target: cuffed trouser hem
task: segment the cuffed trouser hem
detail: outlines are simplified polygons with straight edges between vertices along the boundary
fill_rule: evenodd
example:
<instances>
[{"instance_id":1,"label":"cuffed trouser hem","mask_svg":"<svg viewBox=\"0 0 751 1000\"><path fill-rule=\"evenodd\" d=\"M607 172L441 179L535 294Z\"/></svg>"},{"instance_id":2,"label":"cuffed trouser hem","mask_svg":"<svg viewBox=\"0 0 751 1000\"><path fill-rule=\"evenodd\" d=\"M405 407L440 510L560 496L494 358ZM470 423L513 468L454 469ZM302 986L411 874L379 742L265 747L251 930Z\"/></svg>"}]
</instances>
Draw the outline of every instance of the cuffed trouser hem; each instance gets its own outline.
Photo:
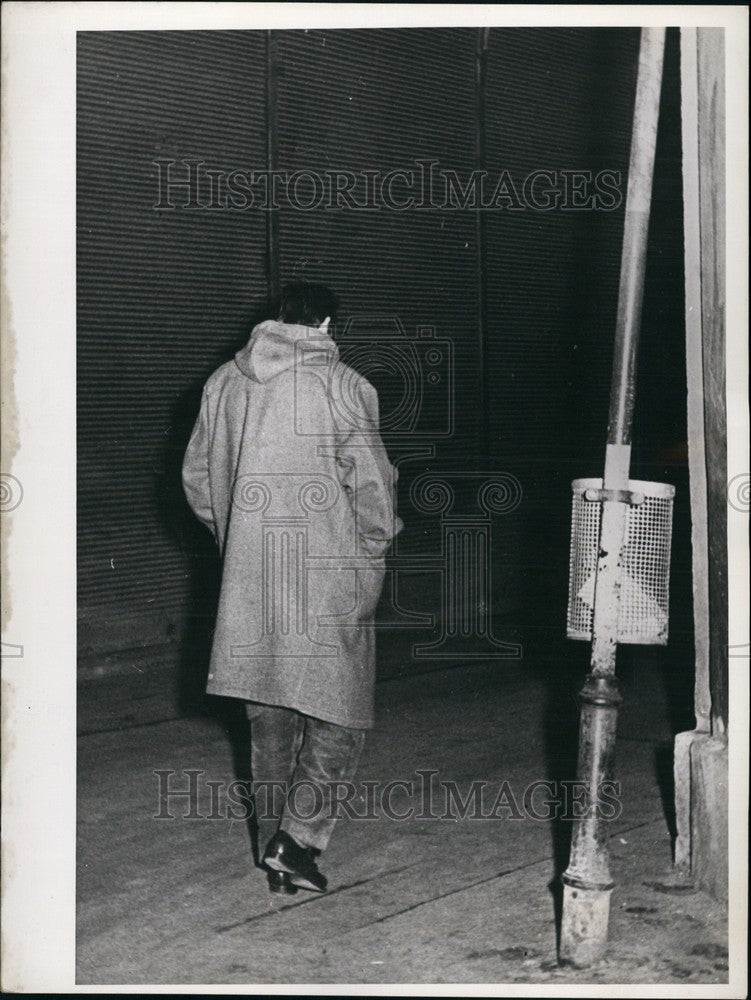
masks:
<instances>
[{"instance_id":1,"label":"cuffed trouser hem","mask_svg":"<svg viewBox=\"0 0 751 1000\"><path fill-rule=\"evenodd\" d=\"M329 826L323 826L317 823L315 827L285 816L281 821L279 829L294 839L300 846L313 848L323 853L328 845L337 818L333 818Z\"/></svg>"},{"instance_id":2,"label":"cuffed trouser hem","mask_svg":"<svg viewBox=\"0 0 751 1000\"><path fill-rule=\"evenodd\" d=\"M322 851L327 847L339 813L337 788L350 784L354 778L364 744L365 730L345 727L310 716L305 716L291 709L254 704L247 707L251 725L252 766L254 785L258 780L286 783L284 803L278 826L301 845Z\"/></svg>"}]
</instances>

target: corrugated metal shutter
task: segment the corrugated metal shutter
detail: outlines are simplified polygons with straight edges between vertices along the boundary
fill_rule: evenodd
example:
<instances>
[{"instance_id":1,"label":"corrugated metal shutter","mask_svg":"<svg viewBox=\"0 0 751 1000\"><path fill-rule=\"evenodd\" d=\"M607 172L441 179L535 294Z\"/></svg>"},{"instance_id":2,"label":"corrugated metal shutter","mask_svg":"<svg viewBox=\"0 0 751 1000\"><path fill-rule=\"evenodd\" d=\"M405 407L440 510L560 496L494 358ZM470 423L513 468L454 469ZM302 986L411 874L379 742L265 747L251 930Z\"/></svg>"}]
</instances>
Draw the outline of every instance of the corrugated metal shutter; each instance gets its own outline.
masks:
<instances>
[{"instance_id":1,"label":"corrugated metal shutter","mask_svg":"<svg viewBox=\"0 0 751 1000\"><path fill-rule=\"evenodd\" d=\"M265 46L261 32L85 32L78 35L78 534L81 649L134 647L166 637L182 624L198 574L192 573L188 554L202 551L201 531L187 514L178 477L182 454L197 410L202 381L245 339L251 308L266 294L265 221L261 213L153 208L159 201L157 158L177 160L172 177L188 176L181 160L203 160L207 169L262 168L265 163ZM199 200L210 203L205 177ZM175 205L185 204L184 192L174 191Z\"/></svg>"},{"instance_id":2,"label":"corrugated metal shutter","mask_svg":"<svg viewBox=\"0 0 751 1000\"><path fill-rule=\"evenodd\" d=\"M417 161L436 160L435 172L451 168L464 180L474 168L476 156L475 30L451 30L354 30L278 32L278 166L281 171L351 171L358 179L353 194L359 205L367 202L363 172L372 170L378 190L373 200L379 208L366 211L328 205L328 195L319 207L305 212L283 199L280 215L280 255L282 280L305 278L327 282L338 292L343 302L337 330L352 334L342 356L369 377L379 392L384 440L394 459L405 445L430 442L436 446L435 459L404 464L400 481L400 511L408 526L399 540L399 552L436 551L441 537L408 501L409 485L416 475L429 469L444 472L461 495L463 483L453 475L474 465L479 454L480 348L477 297L477 248L475 215L472 211L396 210L385 204L380 184L391 170L411 171L415 182L396 182L394 199L422 201ZM299 199L314 201L313 184L300 182ZM434 332L437 344L419 336L426 328ZM411 346L400 348L402 332ZM411 423L400 416L412 412ZM369 347L358 348L358 337Z\"/></svg>"},{"instance_id":3,"label":"corrugated metal shutter","mask_svg":"<svg viewBox=\"0 0 751 1000\"><path fill-rule=\"evenodd\" d=\"M204 379L248 337L251 316L266 295L267 211L156 210L158 172L153 160L204 160L206 168L259 170L267 166L266 36L259 32L80 33L79 38L79 418L79 591L83 646L116 649L154 641L199 615L210 620L213 555L207 536L185 508L178 473ZM343 300L339 328L355 335L346 354L379 389L387 446L396 459L403 445L435 444L435 457L406 464L400 485L400 511L407 522L398 553L438 554L438 521L415 510L408 500L411 481L428 469L453 481L460 508L473 513L465 471L511 473L522 483L523 503L496 524L493 583L496 605L512 625L556 623L564 603L570 478L598 473L602 462L618 279L623 211L489 211L484 216L484 246L479 245L477 214L471 209L359 210L323 205L307 212L283 195L272 227L273 284L302 277L329 283ZM279 171L353 172L358 181L354 196L362 203L364 171L378 177L431 160L466 183L478 163L477 30L292 31L273 33L272 148ZM492 29L488 37L485 78L485 163L492 183L505 169L520 187L531 170L620 170L625 194L639 30ZM664 370L670 343L682 358L681 319L668 310L648 348ZM680 281L680 226L668 236L672 259L661 249L664 281ZM417 394L417 419L410 432L389 425L410 391ZM675 162L661 171L659 155L655 188L675 196ZM419 333L427 329L448 343L431 362ZM301 176L297 192L302 204L311 196L310 177ZM676 369L674 405L686 384ZM377 345L367 354L357 348L358 340ZM479 280L484 276L486 308L482 311ZM397 348L402 330L411 350ZM664 218L678 218L673 201Z\"/></svg>"},{"instance_id":4,"label":"corrugated metal shutter","mask_svg":"<svg viewBox=\"0 0 751 1000\"><path fill-rule=\"evenodd\" d=\"M500 526L497 559L499 586L512 596L505 610L514 624L527 628L559 626L561 596L566 587L571 478L602 472L619 276L620 250L640 31L555 28L492 30L489 37L486 77L486 159L491 177L507 172L524 207L520 210L502 209L486 213L487 363L492 373L495 403L490 414L490 447L495 463L515 474L522 486L523 502ZM623 202L616 210L568 209L564 171L583 171L620 171ZM531 207L523 189L526 178L541 169L552 172L551 189L559 192L559 207L543 212Z\"/></svg>"},{"instance_id":5,"label":"corrugated metal shutter","mask_svg":"<svg viewBox=\"0 0 751 1000\"><path fill-rule=\"evenodd\" d=\"M621 172L623 201L617 210L495 212L487 216L488 366L493 375L497 404L490 412L491 447L496 463L510 469L522 483L524 502L506 522L497 563L517 601L508 610L514 622L524 627L557 627L560 620L560 595L566 584L571 478L601 474L604 458L625 199L639 44L639 29L522 29L491 32L487 56L486 135L488 169L496 175L507 169L521 188L525 177L537 169ZM685 439L685 392L678 32L668 31L646 276L632 460L632 476L677 484L671 635L691 635L689 547L684 504L686 469L679 450Z\"/></svg>"},{"instance_id":6,"label":"corrugated metal shutter","mask_svg":"<svg viewBox=\"0 0 751 1000\"><path fill-rule=\"evenodd\" d=\"M487 106L487 154L489 169L496 176L507 169L521 194L525 177L546 169L556 176L555 190L565 192L565 170L621 171L623 202L616 211L562 208L539 212L525 204L523 211L503 210L488 213L487 236L489 361L502 405L494 409L492 422L499 454L521 457L580 456L589 441L596 444L599 459L604 440L619 273L620 252L639 33L618 31L609 45L607 32L584 29L522 29L492 32L488 51Z\"/></svg>"}]
</instances>

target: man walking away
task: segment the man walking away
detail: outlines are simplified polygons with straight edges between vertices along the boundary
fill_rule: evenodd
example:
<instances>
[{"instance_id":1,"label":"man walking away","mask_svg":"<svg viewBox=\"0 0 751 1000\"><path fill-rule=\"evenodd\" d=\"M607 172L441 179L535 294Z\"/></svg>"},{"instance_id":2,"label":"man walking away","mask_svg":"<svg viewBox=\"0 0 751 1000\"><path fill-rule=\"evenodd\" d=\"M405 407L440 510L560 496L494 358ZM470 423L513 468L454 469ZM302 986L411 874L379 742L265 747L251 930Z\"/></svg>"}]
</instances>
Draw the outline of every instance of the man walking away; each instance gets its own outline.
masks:
<instances>
[{"instance_id":1,"label":"man walking away","mask_svg":"<svg viewBox=\"0 0 751 1000\"><path fill-rule=\"evenodd\" d=\"M284 287L280 320L262 322L253 331L248 345L209 378L183 464L183 486L193 512L213 532L222 556L222 583L207 686L207 693L244 699L251 728L251 763L257 821L272 824L263 862L271 891L293 893L302 888L325 892L327 883L315 860L328 844L335 821L332 784L353 781L367 728L372 728L375 658L373 618L383 582L385 552L402 525L394 511L395 470L389 463L379 433L377 393L368 382L339 360L337 347L328 331L337 300L324 286L300 283Z\"/></svg>"}]
</instances>

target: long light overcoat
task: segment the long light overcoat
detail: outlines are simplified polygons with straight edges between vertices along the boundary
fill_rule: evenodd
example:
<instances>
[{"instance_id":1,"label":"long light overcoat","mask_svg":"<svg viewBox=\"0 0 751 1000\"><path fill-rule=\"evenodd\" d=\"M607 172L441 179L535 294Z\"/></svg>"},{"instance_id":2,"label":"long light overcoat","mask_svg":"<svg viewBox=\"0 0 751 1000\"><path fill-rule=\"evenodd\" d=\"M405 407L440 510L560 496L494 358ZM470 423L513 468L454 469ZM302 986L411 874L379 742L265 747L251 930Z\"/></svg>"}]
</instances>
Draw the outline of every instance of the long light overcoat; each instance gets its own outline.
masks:
<instances>
[{"instance_id":1,"label":"long light overcoat","mask_svg":"<svg viewBox=\"0 0 751 1000\"><path fill-rule=\"evenodd\" d=\"M183 464L183 487L194 513L213 532L223 559L222 583L207 687L208 693L285 706L343 726L372 727L375 660L373 618L383 581L385 552L401 524L394 511L395 470L389 462L379 434L377 395L372 385L339 360L335 341L318 329L267 321L255 328L247 346L209 378Z\"/></svg>"}]
</instances>

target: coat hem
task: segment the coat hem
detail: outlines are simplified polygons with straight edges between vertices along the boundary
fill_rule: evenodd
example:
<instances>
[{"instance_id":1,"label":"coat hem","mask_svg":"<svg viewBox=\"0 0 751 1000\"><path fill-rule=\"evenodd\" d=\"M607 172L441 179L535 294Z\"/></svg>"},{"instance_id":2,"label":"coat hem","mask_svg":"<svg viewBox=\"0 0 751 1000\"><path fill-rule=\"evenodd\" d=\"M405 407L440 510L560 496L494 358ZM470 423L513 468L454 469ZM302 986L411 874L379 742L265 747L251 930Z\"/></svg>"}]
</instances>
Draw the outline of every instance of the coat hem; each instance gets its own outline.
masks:
<instances>
[{"instance_id":1,"label":"coat hem","mask_svg":"<svg viewBox=\"0 0 751 1000\"><path fill-rule=\"evenodd\" d=\"M272 701L259 697L254 697L247 693L240 693L226 690L214 691L207 687L207 694L214 696L235 698L245 701L253 701L278 707L285 707L299 712L304 715L347 728L371 730L374 726L374 721L371 717L369 721L344 719L329 713L323 715L319 709L314 709L297 700L287 699L283 701Z\"/></svg>"}]
</instances>

